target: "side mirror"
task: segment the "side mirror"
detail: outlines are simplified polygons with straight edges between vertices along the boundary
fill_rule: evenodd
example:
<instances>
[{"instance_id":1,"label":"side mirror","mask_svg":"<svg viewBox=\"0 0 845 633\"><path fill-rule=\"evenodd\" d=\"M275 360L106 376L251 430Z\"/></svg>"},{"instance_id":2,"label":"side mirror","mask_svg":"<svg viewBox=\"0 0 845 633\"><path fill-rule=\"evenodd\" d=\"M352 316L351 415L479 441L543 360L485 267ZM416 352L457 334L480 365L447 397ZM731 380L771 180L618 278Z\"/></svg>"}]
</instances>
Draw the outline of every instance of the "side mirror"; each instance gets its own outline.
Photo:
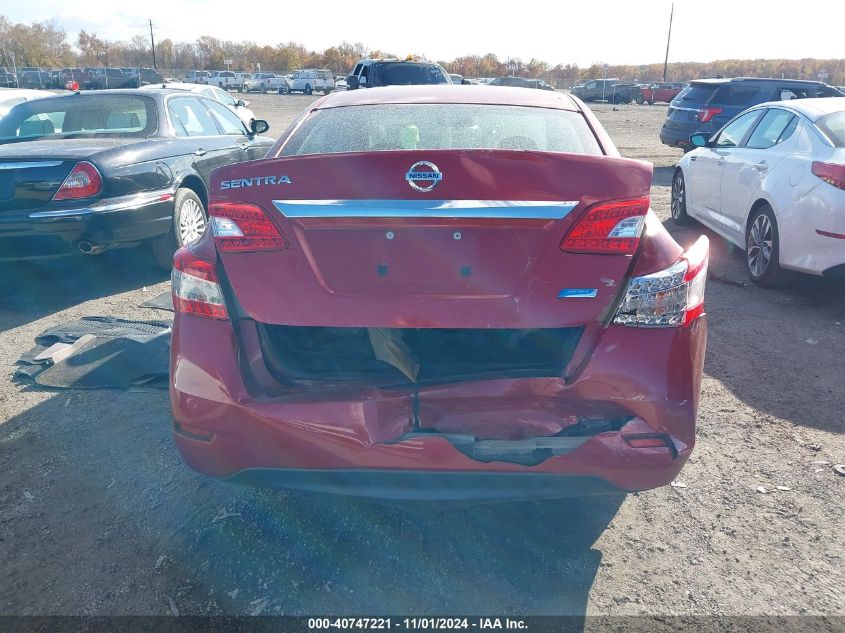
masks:
<instances>
[{"instance_id":1,"label":"side mirror","mask_svg":"<svg viewBox=\"0 0 845 633\"><path fill-rule=\"evenodd\" d=\"M254 134L258 135L262 134L266 132L270 129L269 123L265 120L256 119L251 122L251 130Z\"/></svg>"},{"instance_id":2,"label":"side mirror","mask_svg":"<svg viewBox=\"0 0 845 633\"><path fill-rule=\"evenodd\" d=\"M349 75L347 78L347 90L353 90L359 88L359 81L357 76L353 75Z\"/></svg>"},{"instance_id":3,"label":"side mirror","mask_svg":"<svg viewBox=\"0 0 845 633\"><path fill-rule=\"evenodd\" d=\"M690 143L695 147L707 147L709 143L709 135L705 133L695 133L690 138Z\"/></svg>"},{"instance_id":4,"label":"side mirror","mask_svg":"<svg viewBox=\"0 0 845 633\"><path fill-rule=\"evenodd\" d=\"M236 101L236 106L239 107L245 107L249 104L243 100L240 100L240 99Z\"/></svg>"}]
</instances>

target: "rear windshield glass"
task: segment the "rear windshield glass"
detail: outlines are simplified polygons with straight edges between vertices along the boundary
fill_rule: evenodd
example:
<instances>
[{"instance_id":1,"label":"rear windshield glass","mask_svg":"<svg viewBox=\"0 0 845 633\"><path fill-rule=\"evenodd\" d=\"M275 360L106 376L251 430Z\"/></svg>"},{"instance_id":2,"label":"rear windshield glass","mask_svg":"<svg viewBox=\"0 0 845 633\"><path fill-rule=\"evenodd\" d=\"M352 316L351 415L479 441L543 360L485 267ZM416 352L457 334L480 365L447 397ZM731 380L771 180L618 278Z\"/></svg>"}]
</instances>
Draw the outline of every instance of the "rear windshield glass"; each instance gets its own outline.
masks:
<instances>
[{"instance_id":1,"label":"rear windshield glass","mask_svg":"<svg viewBox=\"0 0 845 633\"><path fill-rule=\"evenodd\" d=\"M683 90L676 98L682 101L697 104L705 104L713 94L716 89L716 85L710 85L692 84Z\"/></svg>"},{"instance_id":2,"label":"rear windshield glass","mask_svg":"<svg viewBox=\"0 0 845 633\"><path fill-rule=\"evenodd\" d=\"M465 104L436 105L424 104L388 104L336 108L318 111L307 120L284 147L283 155L317 154L387 150L470 149L497 149L602 154L601 149L586 121L580 113L562 110L530 107Z\"/></svg>"},{"instance_id":3,"label":"rear windshield glass","mask_svg":"<svg viewBox=\"0 0 845 633\"><path fill-rule=\"evenodd\" d=\"M39 99L22 104L12 109L0 122L0 142L16 139L34 140L39 138L58 137L128 136L133 137L150 135L157 130L156 105L152 99L131 95L108 95L102 94Z\"/></svg>"},{"instance_id":4,"label":"rear windshield glass","mask_svg":"<svg viewBox=\"0 0 845 633\"><path fill-rule=\"evenodd\" d=\"M822 117L816 121L817 127L832 141L835 146L840 148L845 147L845 111L840 111Z\"/></svg>"},{"instance_id":5,"label":"rear windshield glass","mask_svg":"<svg viewBox=\"0 0 845 633\"><path fill-rule=\"evenodd\" d=\"M449 80L443 70L437 64L423 64L403 62L382 62L374 64L373 72L375 73L372 83L376 85L404 85L437 84L449 83Z\"/></svg>"}]
</instances>

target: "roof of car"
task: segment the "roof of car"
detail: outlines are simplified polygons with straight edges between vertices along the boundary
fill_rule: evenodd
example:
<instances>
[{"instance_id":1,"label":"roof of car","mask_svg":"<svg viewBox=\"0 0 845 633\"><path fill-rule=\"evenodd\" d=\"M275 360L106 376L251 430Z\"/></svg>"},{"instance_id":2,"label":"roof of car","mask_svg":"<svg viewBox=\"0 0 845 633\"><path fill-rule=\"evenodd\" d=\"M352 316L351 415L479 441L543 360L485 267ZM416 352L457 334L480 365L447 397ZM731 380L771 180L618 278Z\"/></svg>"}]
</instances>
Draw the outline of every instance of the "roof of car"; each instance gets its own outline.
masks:
<instances>
[{"instance_id":1,"label":"roof of car","mask_svg":"<svg viewBox=\"0 0 845 633\"><path fill-rule=\"evenodd\" d=\"M845 111L845 98L841 97L826 97L822 98L794 99L786 101L778 101L761 104L756 108L774 106L787 107L801 114L814 121L821 117L834 112Z\"/></svg>"},{"instance_id":2,"label":"roof of car","mask_svg":"<svg viewBox=\"0 0 845 633\"><path fill-rule=\"evenodd\" d=\"M351 106L383 104L422 104L426 103L508 105L551 108L574 111L580 110L576 101L566 93L498 86L478 85L453 85L440 84L434 85L390 86L333 92L318 103L317 109Z\"/></svg>"},{"instance_id":3,"label":"roof of car","mask_svg":"<svg viewBox=\"0 0 845 633\"><path fill-rule=\"evenodd\" d=\"M713 84L715 85L736 82L765 83L795 84L818 85L827 85L823 82L810 80L788 79L766 78L742 77L737 77L735 78L710 78L694 79L689 83L702 84Z\"/></svg>"}]
</instances>

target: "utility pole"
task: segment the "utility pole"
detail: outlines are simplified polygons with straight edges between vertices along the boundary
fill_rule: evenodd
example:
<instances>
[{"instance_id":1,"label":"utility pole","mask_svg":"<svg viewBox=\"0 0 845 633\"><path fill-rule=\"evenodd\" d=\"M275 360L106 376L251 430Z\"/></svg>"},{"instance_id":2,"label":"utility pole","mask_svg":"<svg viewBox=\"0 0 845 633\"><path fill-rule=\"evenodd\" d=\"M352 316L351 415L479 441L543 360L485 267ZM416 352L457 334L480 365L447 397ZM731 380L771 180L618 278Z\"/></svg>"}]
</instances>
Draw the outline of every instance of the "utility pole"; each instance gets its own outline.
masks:
<instances>
[{"instance_id":1,"label":"utility pole","mask_svg":"<svg viewBox=\"0 0 845 633\"><path fill-rule=\"evenodd\" d=\"M150 19L149 23L150 31L151 45L153 65L153 68L157 70L156 58L155 51L155 47L152 22Z\"/></svg>"},{"instance_id":2,"label":"utility pole","mask_svg":"<svg viewBox=\"0 0 845 633\"><path fill-rule=\"evenodd\" d=\"M674 8L674 3L672 3L671 7L669 27L667 39L667 43L666 50L663 73L663 81L666 82L668 81L667 73L668 75L668 59L671 36Z\"/></svg>"}]
</instances>

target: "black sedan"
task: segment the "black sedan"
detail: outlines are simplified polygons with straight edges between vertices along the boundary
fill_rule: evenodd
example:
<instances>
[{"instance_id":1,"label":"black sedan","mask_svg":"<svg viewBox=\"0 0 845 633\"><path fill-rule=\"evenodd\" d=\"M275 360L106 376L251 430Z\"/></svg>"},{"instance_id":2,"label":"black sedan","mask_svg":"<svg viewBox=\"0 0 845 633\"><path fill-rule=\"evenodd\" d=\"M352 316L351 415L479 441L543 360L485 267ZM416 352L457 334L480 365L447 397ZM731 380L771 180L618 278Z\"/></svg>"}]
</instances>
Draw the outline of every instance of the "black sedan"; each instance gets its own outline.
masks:
<instances>
[{"instance_id":1,"label":"black sedan","mask_svg":"<svg viewBox=\"0 0 845 633\"><path fill-rule=\"evenodd\" d=\"M168 269L175 249L198 238L206 228L209 175L215 167L263 157L274 141L258 135L269 129L266 121L255 121L250 131L234 112L212 99L193 94L164 90L117 90L48 97L16 105L0 122L0 261L78 253L95 254L109 248L149 243L157 261Z\"/></svg>"}]
</instances>

